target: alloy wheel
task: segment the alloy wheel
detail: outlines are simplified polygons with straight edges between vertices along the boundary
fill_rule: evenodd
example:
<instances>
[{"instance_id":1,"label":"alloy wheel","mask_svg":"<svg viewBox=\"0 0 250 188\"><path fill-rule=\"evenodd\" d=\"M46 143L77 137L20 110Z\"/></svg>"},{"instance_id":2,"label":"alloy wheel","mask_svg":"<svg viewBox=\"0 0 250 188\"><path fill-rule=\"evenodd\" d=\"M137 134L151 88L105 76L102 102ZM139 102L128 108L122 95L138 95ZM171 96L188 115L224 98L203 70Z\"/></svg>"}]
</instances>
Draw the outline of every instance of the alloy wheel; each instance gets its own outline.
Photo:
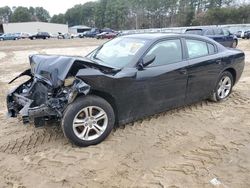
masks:
<instances>
[{"instance_id":1,"label":"alloy wheel","mask_svg":"<svg viewBox=\"0 0 250 188\"><path fill-rule=\"evenodd\" d=\"M230 93L232 86L232 82L230 78L231 77L225 76L223 76L220 81L219 84L219 86L217 92L218 96L220 99L224 99L227 98Z\"/></svg>"},{"instance_id":2,"label":"alloy wheel","mask_svg":"<svg viewBox=\"0 0 250 188\"><path fill-rule=\"evenodd\" d=\"M108 117L106 113L102 108L95 106L88 106L79 111L75 117L73 121L73 130L76 136L80 139L85 141L89 141L94 140L101 136L104 132L106 129L108 125Z\"/></svg>"}]
</instances>

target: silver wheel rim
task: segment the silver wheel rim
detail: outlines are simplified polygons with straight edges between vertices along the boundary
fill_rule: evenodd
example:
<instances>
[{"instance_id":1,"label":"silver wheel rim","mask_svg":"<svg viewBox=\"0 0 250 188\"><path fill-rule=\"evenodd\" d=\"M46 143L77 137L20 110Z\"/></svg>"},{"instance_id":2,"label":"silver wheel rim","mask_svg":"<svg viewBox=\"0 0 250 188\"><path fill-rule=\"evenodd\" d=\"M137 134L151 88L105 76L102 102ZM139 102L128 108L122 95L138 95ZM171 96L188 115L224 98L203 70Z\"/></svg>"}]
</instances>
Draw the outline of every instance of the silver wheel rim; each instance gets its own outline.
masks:
<instances>
[{"instance_id":1,"label":"silver wheel rim","mask_svg":"<svg viewBox=\"0 0 250 188\"><path fill-rule=\"evenodd\" d=\"M226 99L224 98L228 97L229 94L231 90L232 84L232 82L230 78L231 77L226 76L222 77L222 78L219 83L219 87L217 91L218 97L221 99Z\"/></svg>"},{"instance_id":2,"label":"silver wheel rim","mask_svg":"<svg viewBox=\"0 0 250 188\"><path fill-rule=\"evenodd\" d=\"M76 136L80 139L85 141L89 141L94 140L98 138L103 134L107 127L108 123L108 118L106 113L102 108L95 106L88 106L79 111L75 117L74 116L73 125L73 130Z\"/></svg>"}]
</instances>

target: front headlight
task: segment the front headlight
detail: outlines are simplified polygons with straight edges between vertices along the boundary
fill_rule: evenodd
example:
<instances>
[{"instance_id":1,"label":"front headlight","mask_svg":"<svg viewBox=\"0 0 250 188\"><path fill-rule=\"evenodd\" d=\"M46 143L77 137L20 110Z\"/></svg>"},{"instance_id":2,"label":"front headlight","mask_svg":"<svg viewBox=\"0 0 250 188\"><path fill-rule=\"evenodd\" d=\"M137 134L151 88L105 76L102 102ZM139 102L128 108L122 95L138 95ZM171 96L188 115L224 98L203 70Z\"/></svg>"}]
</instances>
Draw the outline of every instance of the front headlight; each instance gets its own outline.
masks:
<instances>
[{"instance_id":1,"label":"front headlight","mask_svg":"<svg viewBox=\"0 0 250 188\"><path fill-rule=\"evenodd\" d=\"M66 78L64 82L64 86L67 87L73 85L75 78L73 77L70 77Z\"/></svg>"}]
</instances>

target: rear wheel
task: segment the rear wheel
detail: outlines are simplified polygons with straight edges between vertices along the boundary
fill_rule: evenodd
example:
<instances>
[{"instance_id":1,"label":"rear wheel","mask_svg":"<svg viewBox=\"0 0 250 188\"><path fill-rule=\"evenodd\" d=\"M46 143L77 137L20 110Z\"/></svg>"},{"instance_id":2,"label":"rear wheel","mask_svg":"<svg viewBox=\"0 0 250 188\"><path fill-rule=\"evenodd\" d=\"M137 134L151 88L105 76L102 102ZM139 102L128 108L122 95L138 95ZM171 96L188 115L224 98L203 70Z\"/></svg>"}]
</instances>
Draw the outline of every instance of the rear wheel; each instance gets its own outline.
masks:
<instances>
[{"instance_id":1,"label":"rear wheel","mask_svg":"<svg viewBox=\"0 0 250 188\"><path fill-rule=\"evenodd\" d=\"M99 97L95 96L85 96L83 97L79 97L76 101L69 105L65 111L62 121L62 128L65 136L74 144L78 146L85 147L91 145L95 145L101 142L109 135L112 130L114 126L115 121L115 117L114 112L110 104L105 100Z\"/></svg>"},{"instance_id":2,"label":"rear wheel","mask_svg":"<svg viewBox=\"0 0 250 188\"><path fill-rule=\"evenodd\" d=\"M224 72L223 72L218 81L217 84L216 88L214 92L211 97L211 100L217 102L223 101L227 99L231 93L232 91L233 85L233 81L234 83L233 77L231 73L227 71L226 71Z\"/></svg>"}]
</instances>

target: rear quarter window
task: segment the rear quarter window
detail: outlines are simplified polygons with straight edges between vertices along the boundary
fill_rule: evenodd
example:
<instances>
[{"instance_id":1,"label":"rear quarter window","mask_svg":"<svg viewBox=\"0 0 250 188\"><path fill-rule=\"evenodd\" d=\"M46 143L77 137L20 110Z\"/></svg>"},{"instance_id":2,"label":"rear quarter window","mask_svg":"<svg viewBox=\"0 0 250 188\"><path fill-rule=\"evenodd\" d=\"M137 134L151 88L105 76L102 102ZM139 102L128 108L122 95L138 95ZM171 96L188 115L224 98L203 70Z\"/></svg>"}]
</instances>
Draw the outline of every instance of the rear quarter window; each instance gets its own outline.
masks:
<instances>
[{"instance_id":1,"label":"rear quarter window","mask_svg":"<svg viewBox=\"0 0 250 188\"><path fill-rule=\"evenodd\" d=\"M214 29L215 36L216 35L224 35L224 33L222 29L218 28L216 29Z\"/></svg>"},{"instance_id":2,"label":"rear quarter window","mask_svg":"<svg viewBox=\"0 0 250 188\"><path fill-rule=\"evenodd\" d=\"M215 54L216 53L216 49L214 45L210 43L207 43L207 47L208 47L209 54Z\"/></svg>"},{"instance_id":3,"label":"rear quarter window","mask_svg":"<svg viewBox=\"0 0 250 188\"><path fill-rule=\"evenodd\" d=\"M204 34L205 35L214 35L214 33L212 29L209 29L205 31Z\"/></svg>"},{"instance_id":4,"label":"rear quarter window","mask_svg":"<svg viewBox=\"0 0 250 188\"><path fill-rule=\"evenodd\" d=\"M206 42L192 39L186 39L186 43L188 52L189 58L196 58L209 55L209 52L208 47Z\"/></svg>"}]
</instances>

